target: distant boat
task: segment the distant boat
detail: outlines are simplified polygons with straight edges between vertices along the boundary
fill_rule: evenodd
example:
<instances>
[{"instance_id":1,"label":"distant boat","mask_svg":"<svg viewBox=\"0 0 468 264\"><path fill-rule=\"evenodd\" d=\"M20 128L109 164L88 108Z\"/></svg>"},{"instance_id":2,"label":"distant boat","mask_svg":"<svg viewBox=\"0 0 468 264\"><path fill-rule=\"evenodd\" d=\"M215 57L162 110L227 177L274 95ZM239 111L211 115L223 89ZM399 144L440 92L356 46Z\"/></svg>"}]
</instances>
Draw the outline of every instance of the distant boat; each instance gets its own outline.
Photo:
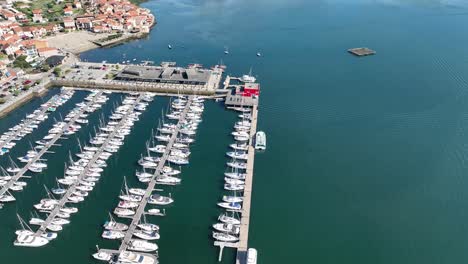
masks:
<instances>
[{"instance_id":1,"label":"distant boat","mask_svg":"<svg viewBox=\"0 0 468 264\"><path fill-rule=\"evenodd\" d=\"M225 47L224 54L227 54L225 55L229 54L229 48L227 47Z\"/></svg>"},{"instance_id":2,"label":"distant boat","mask_svg":"<svg viewBox=\"0 0 468 264\"><path fill-rule=\"evenodd\" d=\"M263 55L259 52L257 52L256 55L257 57L261 57Z\"/></svg>"},{"instance_id":3,"label":"distant boat","mask_svg":"<svg viewBox=\"0 0 468 264\"><path fill-rule=\"evenodd\" d=\"M168 49L172 49L172 47L169 43L168 48Z\"/></svg>"}]
</instances>

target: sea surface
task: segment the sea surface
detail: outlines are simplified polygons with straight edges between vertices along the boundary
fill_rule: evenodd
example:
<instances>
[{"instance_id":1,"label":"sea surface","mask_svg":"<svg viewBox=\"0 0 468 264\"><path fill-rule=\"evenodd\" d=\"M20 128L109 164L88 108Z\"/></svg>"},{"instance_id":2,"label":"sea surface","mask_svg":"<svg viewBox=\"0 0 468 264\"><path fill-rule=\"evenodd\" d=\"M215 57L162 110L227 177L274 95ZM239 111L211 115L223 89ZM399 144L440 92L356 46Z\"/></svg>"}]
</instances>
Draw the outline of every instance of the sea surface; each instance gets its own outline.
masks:
<instances>
[{"instance_id":1,"label":"sea surface","mask_svg":"<svg viewBox=\"0 0 468 264\"><path fill-rule=\"evenodd\" d=\"M108 48L89 51L81 55L83 60L119 62L130 60L176 61L180 65L200 63L208 67L222 62L227 65L227 73L236 76L252 71L262 86L258 128L267 134L268 150L256 155L249 246L257 248L259 263L278 264L288 263L365 264L463 263L468 261L468 105L468 2L460 0L236 0L152 0L142 5L156 14L158 23L147 38ZM31 263L68 264L98 263L91 258L97 244L102 248L116 248L118 243L101 240L101 225L114 207L125 175L130 186L139 186L134 175L137 161L168 103L168 98L157 97L134 127L118 154L113 156L99 183L55 241L42 248L19 248L11 246L18 226L16 213L28 219L33 205L46 195L42 185L54 186L55 178L62 176L64 164L78 149L78 138L82 143L88 140L100 118L106 120L114 106L123 100L121 94L113 94L105 106L90 116L90 124L52 150L57 153L47 155L49 167L46 172L33 177L23 192L15 195L19 201L0 210L0 263L27 264ZM220 103L207 102L189 166L183 168L182 185L163 189L175 198L175 203L168 208L166 217L147 219L161 226L161 238L158 242L161 264L217 264L218 249L213 246L210 227L220 212L215 203L221 199L227 147L232 140L230 133L237 114L225 110ZM11 154L13 160L25 153L31 142L44 136L52 124L86 96L82 90L43 123L38 131L22 140ZM57 91L41 99L36 99L1 120L0 132L13 125ZM376 56L357 58L347 53L346 49L364 46L377 50ZM235 251L225 249L222 263L233 263ZM8 164L7 157L2 156L0 164Z\"/></svg>"}]
</instances>

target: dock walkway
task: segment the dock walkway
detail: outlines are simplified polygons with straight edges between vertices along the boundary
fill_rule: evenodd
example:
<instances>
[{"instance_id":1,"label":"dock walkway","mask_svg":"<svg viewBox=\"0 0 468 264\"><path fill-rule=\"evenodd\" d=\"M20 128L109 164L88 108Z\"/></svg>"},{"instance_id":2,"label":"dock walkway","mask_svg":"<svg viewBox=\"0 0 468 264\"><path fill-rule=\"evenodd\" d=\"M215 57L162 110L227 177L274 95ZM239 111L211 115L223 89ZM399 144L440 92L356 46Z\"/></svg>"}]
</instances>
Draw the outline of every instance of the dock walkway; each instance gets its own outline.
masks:
<instances>
[{"instance_id":1,"label":"dock walkway","mask_svg":"<svg viewBox=\"0 0 468 264\"><path fill-rule=\"evenodd\" d=\"M122 252L126 250L136 228L141 218L144 213L145 209L148 199L154 190L156 185L156 178L160 175L168 157L169 157L172 147L176 139L180 129L180 123L184 121L187 113L193 100L193 96L190 96L184 109L180 116L178 124L176 130L172 134L170 139L166 147L166 150L158 163L158 165L153 175L152 179L149 183L145 193L135 214L132 219L132 221L119 248L118 252Z\"/></svg>"},{"instance_id":2,"label":"dock walkway","mask_svg":"<svg viewBox=\"0 0 468 264\"><path fill-rule=\"evenodd\" d=\"M242 210L240 210L241 216L240 232L239 237L239 241L235 243L223 242L219 241L215 241L214 245L220 247L220 261L222 254L222 249L225 247L237 248L236 264L245 264L247 255L249 231L250 217L251 201L253 180L254 172L253 174L254 166L255 149L253 145L257 127L257 122L258 112L257 105L253 105L252 112L249 146L248 151L247 169L246 172L245 185L243 193L243 203Z\"/></svg>"},{"instance_id":3,"label":"dock walkway","mask_svg":"<svg viewBox=\"0 0 468 264\"><path fill-rule=\"evenodd\" d=\"M19 133L14 133L14 134L10 136L1 143L0 144L0 148L2 148L12 141L18 134ZM41 106L42 109L40 111L37 115L42 115L46 113L48 109L48 107L43 107ZM27 119L24 124L24 127L31 125L31 124L34 119ZM49 102L55 97L53 97L47 102ZM21 132L23 131L19 131L17 132Z\"/></svg>"},{"instance_id":4,"label":"dock walkway","mask_svg":"<svg viewBox=\"0 0 468 264\"><path fill-rule=\"evenodd\" d=\"M31 165L41 159L42 156L53 146L54 146L55 142L59 140L63 134L63 132L67 130L70 126L74 124L77 119L81 117L79 116L84 113L85 109L95 103L96 98L102 95L102 92L99 92L93 99L93 100L87 103L87 107L83 107L63 128L61 133L56 134L38 153L34 158L33 158L17 173L0 189L0 197L6 193L9 189L19 178L24 177L24 175L28 170Z\"/></svg>"},{"instance_id":5,"label":"dock walkway","mask_svg":"<svg viewBox=\"0 0 468 264\"><path fill-rule=\"evenodd\" d=\"M114 138L114 137L118 132L120 128L127 120L127 119L132 112L133 108L130 108L127 113L123 116L121 120L114 130L107 138L96 153L95 153L93 157L85 168L78 177L78 179L74 184L69 187L67 191L60 200L58 205L53 209L44 222L40 227L34 235L39 236L44 233L49 225L54 219L59 212L69 200L68 199L71 195L76 189L76 185L85 177L89 170L92 166L98 159L100 155L108 145L110 140ZM141 100L143 96L141 94L133 104L133 106L137 105Z\"/></svg>"}]
</instances>

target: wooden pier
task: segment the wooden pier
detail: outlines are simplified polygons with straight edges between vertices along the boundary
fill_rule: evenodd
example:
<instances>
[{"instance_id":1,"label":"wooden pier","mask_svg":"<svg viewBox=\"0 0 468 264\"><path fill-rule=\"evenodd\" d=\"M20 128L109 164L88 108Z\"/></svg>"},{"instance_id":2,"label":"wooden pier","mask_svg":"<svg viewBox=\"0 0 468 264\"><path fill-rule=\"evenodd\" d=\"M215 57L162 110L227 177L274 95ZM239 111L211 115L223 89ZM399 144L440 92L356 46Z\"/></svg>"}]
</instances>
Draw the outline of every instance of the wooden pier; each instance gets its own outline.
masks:
<instances>
[{"instance_id":1,"label":"wooden pier","mask_svg":"<svg viewBox=\"0 0 468 264\"><path fill-rule=\"evenodd\" d=\"M13 140L17 135L17 133L14 134L10 136L1 143L0 144L0 148L2 148ZM27 119L24 123L24 127L26 127L30 125L35 120L33 119ZM48 107L42 107L41 111L36 115L41 115L45 114L48 110Z\"/></svg>"},{"instance_id":2,"label":"wooden pier","mask_svg":"<svg viewBox=\"0 0 468 264\"><path fill-rule=\"evenodd\" d=\"M135 101L132 105L133 107L129 108L128 112L123 116L119 123L98 150L85 168L78 177L75 183L68 188L66 193L62 197L59 202L50 213L47 218L44 222L36 232L35 235L39 236L45 232L47 228L55 218L60 211L69 200L68 199L71 195L76 189L76 185L84 178L89 170L95 163L109 143L119 131L120 127L124 124L131 113L133 113L133 108L136 105L140 102L143 96L141 94Z\"/></svg>"},{"instance_id":3,"label":"wooden pier","mask_svg":"<svg viewBox=\"0 0 468 264\"><path fill-rule=\"evenodd\" d=\"M132 221L124 237L118 250L119 253L127 250L129 243L142 216L145 212L145 208L147 204L148 198L150 197L156 186L156 178L160 175L162 170L165 165L166 161L170 154L173 145L178 135L180 128L180 123L183 122L193 100L193 96L190 96L184 109L180 116L178 124L176 130L172 134L165 151L159 162L157 167L153 175L152 179L149 183L145 193L137 209L135 214L132 218Z\"/></svg>"},{"instance_id":4,"label":"wooden pier","mask_svg":"<svg viewBox=\"0 0 468 264\"><path fill-rule=\"evenodd\" d=\"M17 173L0 189L0 196L4 195L14 183L16 183L21 177L25 177L24 173L25 174L28 170L31 165L41 159L42 155L49 152L48 150L60 139L63 134L63 132L67 130L70 126L74 124L77 119L81 117L79 116L84 113L85 109L95 103L96 98L102 95L102 92L98 92L93 100L87 103L86 107L83 107L63 128L61 133L58 133L41 149L35 157L34 157Z\"/></svg>"},{"instance_id":5,"label":"wooden pier","mask_svg":"<svg viewBox=\"0 0 468 264\"><path fill-rule=\"evenodd\" d=\"M215 241L214 245L220 247L219 260L221 262L223 248L226 247L237 248L236 264L245 264L246 262L248 246L249 228L250 220L251 198L252 194L254 162L255 153L255 149L253 145L257 128L257 124L258 112L257 105L253 105L251 123L247 165L245 183L243 194L243 203L241 211L240 209L241 216L241 220L239 237L239 241L235 243L223 242L219 241Z\"/></svg>"}]
</instances>

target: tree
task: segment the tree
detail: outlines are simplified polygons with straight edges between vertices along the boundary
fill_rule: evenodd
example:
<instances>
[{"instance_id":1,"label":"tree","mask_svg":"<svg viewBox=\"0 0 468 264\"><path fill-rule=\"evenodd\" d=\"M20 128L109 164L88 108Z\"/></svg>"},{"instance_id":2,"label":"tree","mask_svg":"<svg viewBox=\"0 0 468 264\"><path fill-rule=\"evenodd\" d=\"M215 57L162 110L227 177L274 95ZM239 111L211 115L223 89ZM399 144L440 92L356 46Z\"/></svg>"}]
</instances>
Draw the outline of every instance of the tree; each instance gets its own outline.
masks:
<instances>
[{"instance_id":1,"label":"tree","mask_svg":"<svg viewBox=\"0 0 468 264\"><path fill-rule=\"evenodd\" d=\"M19 68L24 69L31 68L31 66L26 60L27 57L24 55L20 55L22 56L17 57L15 61L13 62L13 66Z\"/></svg>"},{"instance_id":2,"label":"tree","mask_svg":"<svg viewBox=\"0 0 468 264\"><path fill-rule=\"evenodd\" d=\"M50 66L47 64L43 64L41 70L42 68L42 71L46 72L50 70Z\"/></svg>"},{"instance_id":3,"label":"tree","mask_svg":"<svg viewBox=\"0 0 468 264\"><path fill-rule=\"evenodd\" d=\"M6 99L4 98L0 98L0 104L4 104L6 101Z\"/></svg>"},{"instance_id":4,"label":"tree","mask_svg":"<svg viewBox=\"0 0 468 264\"><path fill-rule=\"evenodd\" d=\"M57 67L55 67L53 71L53 72L58 78L61 74L61 68Z\"/></svg>"}]
</instances>

